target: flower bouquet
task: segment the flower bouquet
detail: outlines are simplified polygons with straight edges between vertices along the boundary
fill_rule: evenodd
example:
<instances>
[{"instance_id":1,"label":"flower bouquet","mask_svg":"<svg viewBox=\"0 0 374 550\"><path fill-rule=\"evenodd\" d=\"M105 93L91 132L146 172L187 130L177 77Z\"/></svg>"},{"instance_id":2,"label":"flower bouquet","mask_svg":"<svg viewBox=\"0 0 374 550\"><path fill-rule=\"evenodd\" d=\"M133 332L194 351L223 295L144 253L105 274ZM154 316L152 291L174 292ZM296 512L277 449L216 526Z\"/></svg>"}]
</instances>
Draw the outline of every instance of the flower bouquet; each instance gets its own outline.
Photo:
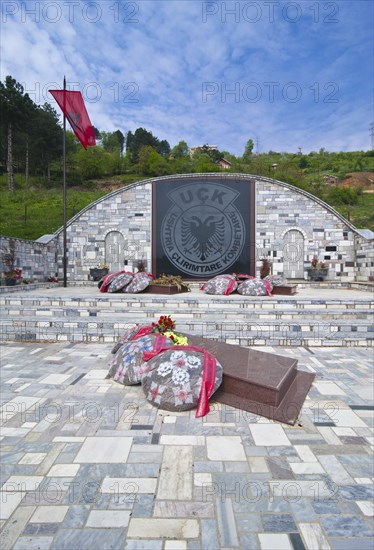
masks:
<instances>
[{"instance_id":1,"label":"flower bouquet","mask_svg":"<svg viewBox=\"0 0 374 550\"><path fill-rule=\"evenodd\" d=\"M307 270L310 280L315 281L323 281L324 277L326 277L328 273L328 268L326 264L325 263L318 260L317 256L314 256L310 262L310 266Z\"/></svg>"},{"instance_id":2,"label":"flower bouquet","mask_svg":"<svg viewBox=\"0 0 374 550\"><path fill-rule=\"evenodd\" d=\"M16 285L22 277L22 269L20 268L14 268L10 270L5 272L4 271L5 281L7 286L9 286Z\"/></svg>"},{"instance_id":3,"label":"flower bouquet","mask_svg":"<svg viewBox=\"0 0 374 550\"><path fill-rule=\"evenodd\" d=\"M174 332L175 324L170 315L168 316L161 316L157 323L152 323L152 332L161 334L169 338L173 341L175 345L188 345L188 338L180 334Z\"/></svg>"}]
</instances>

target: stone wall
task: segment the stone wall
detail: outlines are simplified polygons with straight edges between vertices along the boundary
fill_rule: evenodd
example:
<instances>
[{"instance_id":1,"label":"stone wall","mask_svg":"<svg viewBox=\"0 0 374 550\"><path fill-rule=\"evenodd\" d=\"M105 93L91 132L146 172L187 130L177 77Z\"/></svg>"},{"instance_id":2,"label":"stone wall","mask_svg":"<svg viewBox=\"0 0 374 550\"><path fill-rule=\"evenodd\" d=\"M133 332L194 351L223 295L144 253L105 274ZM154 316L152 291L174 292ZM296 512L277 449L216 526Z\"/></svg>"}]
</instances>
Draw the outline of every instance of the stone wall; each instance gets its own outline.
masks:
<instances>
[{"instance_id":1,"label":"stone wall","mask_svg":"<svg viewBox=\"0 0 374 550\"><path fill-rule=\"evenodd\" d=\"M310 260L315 256L328 267L328 279L337 279L343 282L353 280L355 276L355 234L354 227L332 208L327 205L322 201L305 192L287 184L257 177L256 202L257 213L256 220L257 233L256 238L257 256L268 256L273 263L273 273L284 273L293 256L298 256L294 259L299 261L301 270L298 278L307 278L307 269L310 265ZM297 242L292 243L288 238L290 233L297 236Z\"/></svg>"},{"instance_id":2,"label":"stone wall","mask_svg":"<svg viewBox=\"0 0 374 550\"><path fill-rule=\"evenodd\" d=\"M0 237L0 269L2 278L5 271L8 271L8 267L4 263L4 254L14 242L15 254L15 260L14 267L22 268L22 278L31 281L41 282L46 281L49 277L53 277L57 275L57 256L56 241L52 240L47 244L26 240L16 238L12 239L7 237Z\"/></svg>"},{"instance_id":3,"label":"stone wall","mask_svg":"<svg viewBox=\"0 0 374 550\"><path fill-rule=\"evenodd\" d=\"M328 266L328 279L343 282L358 280L366 282L373 273L373 242L362 237L352 225L333 209L322 201L303 191L290 185L263 177L222 173L201 177L256 179L256 257L258 271L261 264L260 258L267 257L272 265L272 272L283 274L289 278L306 279L308 266L312 257L316 256ZM127 186L109 194L88 206L68 222L67 231L68 262L67 267L68 281L88 281L90 268L105 263L109 265L111 271L122 269L126 263L131 271L136 268L137 260L146 261L146 268L149 272L152 267L152 179ZM62 251L63 245L63 233L61 228L47 244L15 239L17 250L17 266L22 267L25 278L42 281L58 272L59 279L63 277ZM180 176L185 183L190 177L197 178L198 174Z\"/></svg>"},{"instance_id":4,"label":"stone wall","mask_svg":"<svg viewBox=\"0 0 374 550\"><path fill-rule=\"evenodd\" d=\"M356 280L365 282L369 280L374 281L374 239L366 239L361 236L356 236L356 247L355 245L356 252Z\"/></svg>"},{"instance_id":5,"label":"stone wall","mask_svg":"<svg viewBox=\"0 0 374 550\"><path fill-rule=\"evenodd\" d=\"M143 183L130 185L120 190L107 195L92 204L70 220L67 229L67 238L68 260L67 274L68 280L88 281L90 268L105 263L109 265L111 271L123 269L126 261L131 269L135 268L138 260L144 260L149 270L151 269L151 233L152 227L151 202L152 184L148 181ZM63 236L61 231L57 238L59 251L62 251L63 241ZM59 254L59 272L61 278L63 269L62 254Z\"/></svg>"}]
</instances>

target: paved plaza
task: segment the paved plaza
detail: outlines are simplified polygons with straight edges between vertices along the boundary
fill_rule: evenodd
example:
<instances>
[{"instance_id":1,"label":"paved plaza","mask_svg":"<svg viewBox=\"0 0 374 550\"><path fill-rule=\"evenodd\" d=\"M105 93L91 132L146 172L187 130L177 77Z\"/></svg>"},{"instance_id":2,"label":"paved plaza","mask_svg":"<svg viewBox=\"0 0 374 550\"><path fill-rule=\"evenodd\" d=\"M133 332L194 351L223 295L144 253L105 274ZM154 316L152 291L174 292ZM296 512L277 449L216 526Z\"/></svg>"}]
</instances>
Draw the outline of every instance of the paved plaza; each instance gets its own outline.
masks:
<instances>
[{"instance_id":1,"label":"paved plaza","mask_svg":"<svg viewBox=\"0 0 374 550\"><path fill-rule=\"evenodd\" d=\"M1 548L18 550L191 549L311 549L368 550L373 548L373 382L372 378L373 352L368 348L256 348L299 359L297 368L316 373L316 379L305 403L298 423L293 427L211 401L211 413L205 418L195 419L195 412L173 413L156 409L146 402L141 386L126 387L106 378L111 344L7 342L1 346L2 370L2 391Z\"/></svg>"}]
</instances>

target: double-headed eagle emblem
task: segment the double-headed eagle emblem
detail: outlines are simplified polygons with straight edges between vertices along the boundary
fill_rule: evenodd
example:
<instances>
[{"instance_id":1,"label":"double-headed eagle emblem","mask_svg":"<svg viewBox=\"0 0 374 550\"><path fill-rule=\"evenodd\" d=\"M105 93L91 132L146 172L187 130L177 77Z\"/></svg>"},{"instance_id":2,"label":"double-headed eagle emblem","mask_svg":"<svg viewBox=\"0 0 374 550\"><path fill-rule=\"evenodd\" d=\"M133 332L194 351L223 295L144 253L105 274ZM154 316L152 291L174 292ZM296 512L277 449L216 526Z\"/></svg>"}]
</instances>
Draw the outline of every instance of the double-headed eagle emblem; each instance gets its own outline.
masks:
<instances>
[{"instance_id":1,"label":"double-headed eagle emblem","mask_svg":"<svg viewBox=\"0 0 374 550\"><path fill-rule=\"evenodd\" d=\"M211 215L207 216L204 220L195 215L188 218L182 218L181 223L181 242L185 252L191 255L195 255L198 260L204 261L217 252L222 252L225 234L225 223L224 216L220 217Z\"/></svg>"}]
</instances>

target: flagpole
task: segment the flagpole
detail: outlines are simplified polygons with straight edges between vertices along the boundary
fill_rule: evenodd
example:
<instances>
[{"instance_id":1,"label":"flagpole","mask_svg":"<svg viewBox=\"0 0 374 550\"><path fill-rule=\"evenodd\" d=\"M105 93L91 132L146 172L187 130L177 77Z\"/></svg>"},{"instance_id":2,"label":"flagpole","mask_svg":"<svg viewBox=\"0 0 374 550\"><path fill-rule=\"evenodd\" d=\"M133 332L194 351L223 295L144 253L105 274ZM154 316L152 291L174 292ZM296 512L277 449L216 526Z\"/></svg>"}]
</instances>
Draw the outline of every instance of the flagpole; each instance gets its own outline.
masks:
<instances>
[{"instance_id":1,"label":"flagpole","mask_svg":"<svg viewBox=\"0 0 374 550\"><path fill-rule=\"evenodd\" d=\"M66 190L66 118L65 114L66 110L66 95L64 92L64 100L63 133L63 286L67 288L67 219ZM63 89L65 93L66 90L66 77L64 76L63 85Z\"/></svg>"}]
</instances>

